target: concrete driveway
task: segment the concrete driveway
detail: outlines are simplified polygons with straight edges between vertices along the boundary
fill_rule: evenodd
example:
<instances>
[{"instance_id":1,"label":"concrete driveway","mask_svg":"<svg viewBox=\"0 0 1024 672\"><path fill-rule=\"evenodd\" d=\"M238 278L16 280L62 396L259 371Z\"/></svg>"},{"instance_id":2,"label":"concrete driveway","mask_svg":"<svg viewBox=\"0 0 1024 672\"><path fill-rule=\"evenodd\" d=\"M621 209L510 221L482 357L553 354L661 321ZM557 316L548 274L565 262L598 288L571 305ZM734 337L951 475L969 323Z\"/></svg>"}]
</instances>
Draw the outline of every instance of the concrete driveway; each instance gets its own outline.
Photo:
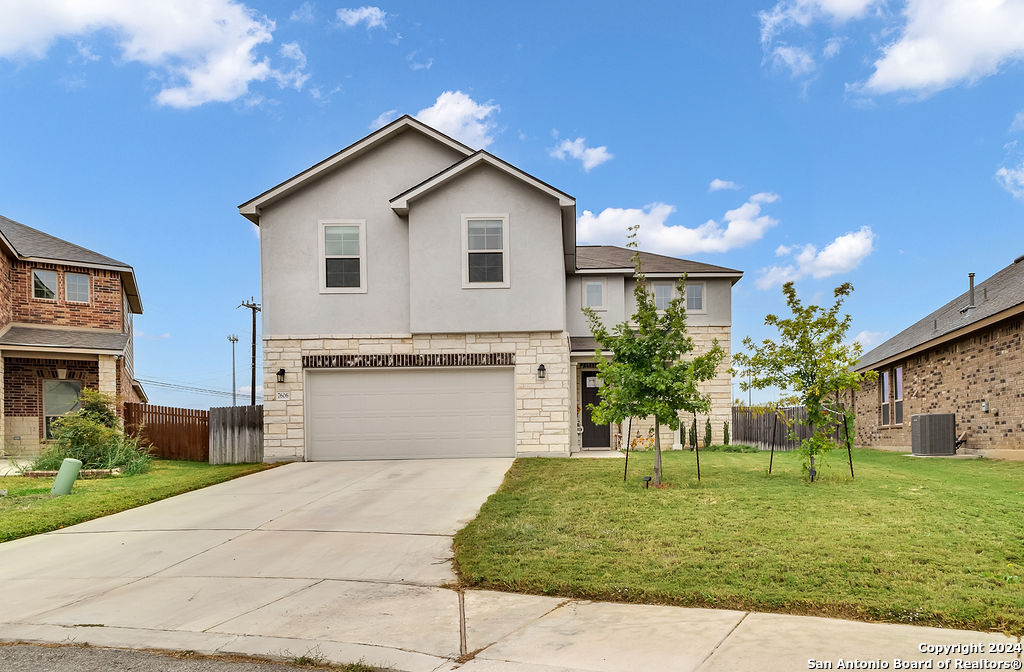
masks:
<instances>
[{"instance_id":1,"label":"concrete driveway","mask_svg":"<svg viewBox=\"0 0 1024 672\"><path fill-rule=\"evenodd\" d=\"M474 516L487 497L496 490L512 460L506 459L295 463L52 533L0 544L0 641L85 642L91 645L293 657L303 655L419 672L459 669L465 672L556 672L560 670L806 670L808 658L859 657L920 658L920 642L1011 641L999 635L734 611L601 603L484 591L452 591L451 536Z\"/></svg>"}]
</instances>

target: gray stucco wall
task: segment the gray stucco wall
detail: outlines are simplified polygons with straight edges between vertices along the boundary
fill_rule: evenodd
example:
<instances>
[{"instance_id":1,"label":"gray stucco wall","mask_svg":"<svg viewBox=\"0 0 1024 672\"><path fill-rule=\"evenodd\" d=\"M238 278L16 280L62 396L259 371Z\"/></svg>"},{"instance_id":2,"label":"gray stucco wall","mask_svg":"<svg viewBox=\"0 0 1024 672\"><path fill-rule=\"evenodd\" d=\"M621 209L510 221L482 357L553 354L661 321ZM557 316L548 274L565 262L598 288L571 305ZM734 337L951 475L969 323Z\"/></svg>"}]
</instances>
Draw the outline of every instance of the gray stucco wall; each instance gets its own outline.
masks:
<instances>
[{"instance_id":1,"label":"gray stucco wall","mask_svg":"<svg viewBox=\"0 0 1024 672\"><path fill-rule=\"evenodd\" d=\"M606 326L611 327L622 322L626 318L625 303L624 276L620 275L599 276L593 275L574 275L568 277L566 281L566 296L568 331L573 336L590 336L590 330L585 317L582 312L583 298L582 293L583 281L605 279L605 311L596 311Z\"/></svg>"},{"instance_id":2,"label":"gray stucco wall","mask_svg":"<svg viewBox=\"0 0 1024 672\"><path fill-rule=\"evenodd\" d=\"M409 130L262 211L261 218L261 242L263 326L264 336L330 334L394 334L410 332L408 222L393 213L388 200L463 158L458 152ZM319 220L326 219L366 219L367 292L362 294L321 294L320 286Z\"/></svg>"},{"instance_id":3,"label":"gray stucco wall","mask_svg":"<svg viewBox=\"0 0 1024 672\"><path fill-rule=\"evenodd\" d=\"M706 313L687 312L687 324L694 326L731 326L731 281L727 279L717 279L691 278L690 282L701 282L706 283L705 293ZM625 284L625 309L628 315L632 315L636 309L636 303L633 293L637 282L632 279L628 279ZM649 279L648 283L663 282L676 282L670 279Z\"/></svg>"},{"instance_id":4,"label":"gray stucco wall","mask_svg":"<svg viewBox=\"0 0 1024 672\"><path fill-rule=\"evenodd\" d=\"M479 166L411 204L409 215L409 268L411 287L410 325L412 333L529 331L561 331L565 329L565 280L560 209L556 200L490 166ZM462 215L508 213L510 262L508 288L462 288Z\"/></svg>"}]
</instances>

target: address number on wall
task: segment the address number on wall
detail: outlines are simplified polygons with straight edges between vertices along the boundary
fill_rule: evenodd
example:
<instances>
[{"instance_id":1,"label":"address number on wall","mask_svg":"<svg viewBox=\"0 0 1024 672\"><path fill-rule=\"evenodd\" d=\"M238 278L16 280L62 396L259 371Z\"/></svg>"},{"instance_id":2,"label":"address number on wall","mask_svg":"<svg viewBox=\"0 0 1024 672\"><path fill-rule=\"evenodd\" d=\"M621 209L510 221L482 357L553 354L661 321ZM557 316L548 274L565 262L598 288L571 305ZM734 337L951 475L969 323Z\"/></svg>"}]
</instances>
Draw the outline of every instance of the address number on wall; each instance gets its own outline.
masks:
<instances>
[{"instance_id":1,"label":"address number on wall","mask_svg":"<svg viewBox=\"0 0 1024 672\"><path fill-rule=\"evenodd\" d=\"M276 391L276 401L286 401L290 400L290 391Z\"/></svg>"}]
</instances>

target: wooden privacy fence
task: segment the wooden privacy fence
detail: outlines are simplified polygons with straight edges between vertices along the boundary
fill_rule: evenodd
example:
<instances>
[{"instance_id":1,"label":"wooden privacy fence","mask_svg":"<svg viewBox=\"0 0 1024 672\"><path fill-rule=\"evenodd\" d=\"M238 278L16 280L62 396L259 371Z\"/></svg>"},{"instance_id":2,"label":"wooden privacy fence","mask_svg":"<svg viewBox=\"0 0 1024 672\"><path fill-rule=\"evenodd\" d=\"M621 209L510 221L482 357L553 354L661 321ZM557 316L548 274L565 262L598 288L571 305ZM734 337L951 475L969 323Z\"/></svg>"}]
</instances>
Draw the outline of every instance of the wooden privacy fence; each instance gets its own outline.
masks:
<instances>
[{"instance_id":1,"label":"wooden privacy fence","mask_svg":"<svg viewBox=\"0 0 1024 672\"><path fill-rule=\"evenodd\" d=\"M807 423L807 412L805 407L801 406L782 408L777 411L779 417L776 421L776 412L766 407L753 407L733 406L732 411L731 437L733 442L755 446L766 450L771 447L773 432L775 450L797 450L803 440L811 436L811 430ZM842 426L841 421L834 434L834 439L843 445L841 436ZM795 432L796 438L790 438L791 432Z\"/></svg>"},{"instance_id":2,"label":"wooden privacy fence","mask_svg":"<svg viewBox=\"0 0 1024 672\"><path fill-rule=\"evenodd\" d=\"M124 408L126 430L131 433L140 435L143 445L148 446L154 456L167 459L205 461L209 460L209 412L201 410L158 406L147 404L126 403Z\"/></svg>"},{"instance_id":3,"label":"wooden privacy fence","mask_svg":"<svg viewBox=\"0 0 1024 672\"><path fill-rule=\"evenodd\" d=\"M209 412L209 464L229 464L259 462L263 461L263 407L259 405L211 408Z\"/></svg>"},{"instance_id":4,"label":"wooden privacy fence","mask_svg":"<svg viewBox=\"0 0 1024 672\"><path fill-rule=\"evenodd\" d=\"M215 408L210 411L130 403L126 403L124 411L126 432L140 435L142 445L148 447L153 455L158 458L198 461L220 464L263 461L263 406L246 406Z\"/></svg>"}]
</instances>

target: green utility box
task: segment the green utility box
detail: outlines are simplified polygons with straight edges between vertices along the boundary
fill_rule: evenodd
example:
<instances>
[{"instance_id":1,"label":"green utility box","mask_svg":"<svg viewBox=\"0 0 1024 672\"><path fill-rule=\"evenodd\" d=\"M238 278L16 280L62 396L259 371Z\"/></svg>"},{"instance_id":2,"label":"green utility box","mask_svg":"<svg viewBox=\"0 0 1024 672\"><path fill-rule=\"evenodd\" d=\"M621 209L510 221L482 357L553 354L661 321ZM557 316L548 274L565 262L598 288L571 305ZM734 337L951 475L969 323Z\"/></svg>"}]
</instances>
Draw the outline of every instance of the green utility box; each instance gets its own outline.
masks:
<instances>
[{"instance_id":1,"label":"green utility box","mask_svg":"<svg viewBox=\"0 0 1024 672\"><path fill-rule=\"evenodd\" d=\"M70 493L73 485L83 465L82 461L71 458L65 458L57 474L51 491L51 495L65 495Z\"/></svg>"}]
</instances>

